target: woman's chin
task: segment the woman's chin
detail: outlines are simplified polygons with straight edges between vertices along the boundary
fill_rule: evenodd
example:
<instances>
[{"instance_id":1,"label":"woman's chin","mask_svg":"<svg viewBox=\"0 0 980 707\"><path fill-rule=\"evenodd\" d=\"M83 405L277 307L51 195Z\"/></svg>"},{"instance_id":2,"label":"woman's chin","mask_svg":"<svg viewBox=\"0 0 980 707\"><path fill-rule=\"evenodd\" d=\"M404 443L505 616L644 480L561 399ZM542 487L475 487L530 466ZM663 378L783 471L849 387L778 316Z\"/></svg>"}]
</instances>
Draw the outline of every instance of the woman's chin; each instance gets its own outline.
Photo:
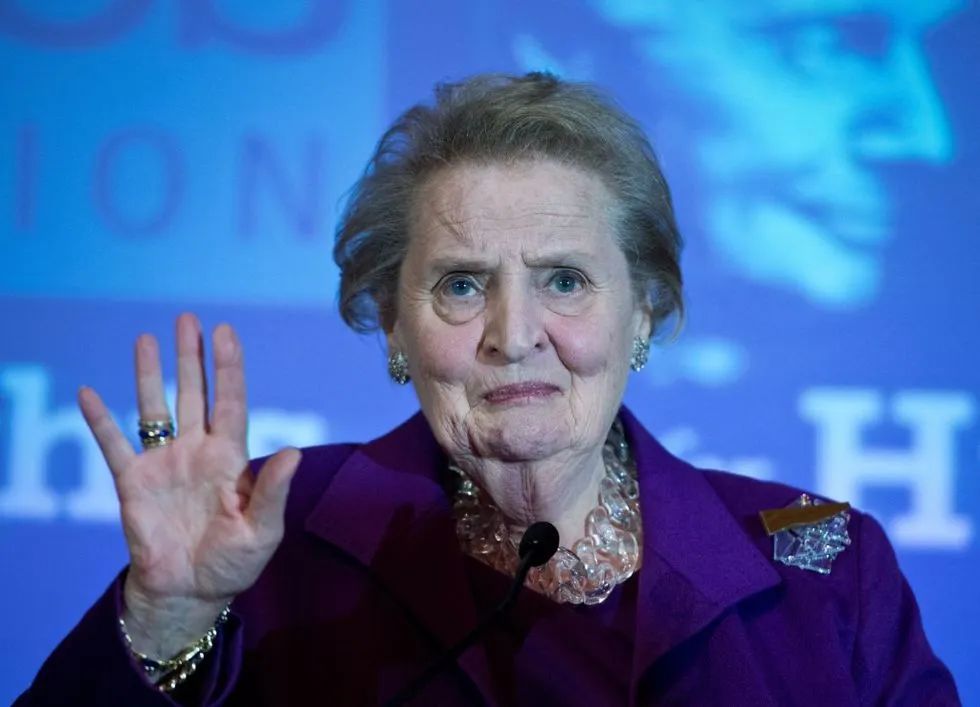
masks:
<instances>
[{"instance_id":1,"label":"woman's chin","mask_svg":"<svg viewBox=\"0 0 980 707\"><path fill-rule=\"evenodd\" d=\"M545 406L533 405L496 407L475 421L477 425L471 438L478 441L481 455L495 458L505 461L534 461L547 458L569 446L568 427L557 421L554 413Z\"/></svg>"}]
</instances>

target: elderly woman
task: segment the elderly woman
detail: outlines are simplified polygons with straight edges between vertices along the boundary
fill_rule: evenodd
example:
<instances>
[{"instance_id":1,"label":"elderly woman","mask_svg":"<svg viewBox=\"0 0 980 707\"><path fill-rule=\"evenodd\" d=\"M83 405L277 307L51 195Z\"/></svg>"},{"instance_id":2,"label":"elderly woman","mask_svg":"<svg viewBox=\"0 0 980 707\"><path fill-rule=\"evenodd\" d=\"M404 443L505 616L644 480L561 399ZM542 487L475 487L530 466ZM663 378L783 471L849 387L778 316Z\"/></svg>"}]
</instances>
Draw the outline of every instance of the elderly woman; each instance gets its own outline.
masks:
<instances>
[{"instance_id":1,"label":"elderly woman","mask_svg":"<svg viewBox=\"0 0 980 707\"><path fill-rule=\"evenodd\" d=\"M93 390L82 389L79 403L114 475L131 563L43 666L20 704L376 704L397 695L493 609L517 571L520 534L535 521L548 521L558 529L560 550L532 574L513 611L416 688L418 704L580 705L647 704L957 704L952 677L928 647L912 595L880 526L868 516L816 500L784 486L691 467L667 453L621 404L630 369L642 369L657 328L681 311L680 243L667 187L642 130L593 89L535 73L524 77L483 76L438 89L434 105L413 107L384 135L346 210L337 236L341 315L357 331L384 330L391 378L417 391L422 413L373 442L286 450L250 467L245 446L246 410L241 347L230 326L213 331L215 407L208 416L200 324L189 314L177 320L179 437L171 433L156 341L146 334L136 341L136 367L143 453L133 451Z\"/></svg>"}]
</instances>

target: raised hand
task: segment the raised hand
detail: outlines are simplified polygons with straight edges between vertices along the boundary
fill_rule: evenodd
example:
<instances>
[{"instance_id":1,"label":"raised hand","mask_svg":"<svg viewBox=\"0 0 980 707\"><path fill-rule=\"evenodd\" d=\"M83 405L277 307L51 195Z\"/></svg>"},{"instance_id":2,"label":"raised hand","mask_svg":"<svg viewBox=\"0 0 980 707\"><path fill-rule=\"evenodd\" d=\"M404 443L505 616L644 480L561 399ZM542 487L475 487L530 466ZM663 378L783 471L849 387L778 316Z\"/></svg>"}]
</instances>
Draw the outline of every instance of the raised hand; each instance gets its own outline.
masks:
<instances>
[{"instance_id":1,"label":"raised hand","mask_svg":"<svg viewBox=\"0 0 980 707\"><path fill-rule=\"evenodd\" d=\"M125 586L126 622L135 650L165 659L205 633L227 602L254 583L282 539L284 510L290 482L301 457L297 449L285 448L266 461L255 481L249 469L246 445L247 415L241 345L230 325L220 325L213 333L215 391L213 412L209 420L201 328L195 316L186 313L177 319L178 392L177 401L178 436L168 444L136 453L94 390L85 387L79 391L79 405L113 474L131 563ZM136 342L136 373L139 416L143 420L165 420L171 418L165 399L158 346L154 337L144 334Z\"/></svg>"}]
</instances>

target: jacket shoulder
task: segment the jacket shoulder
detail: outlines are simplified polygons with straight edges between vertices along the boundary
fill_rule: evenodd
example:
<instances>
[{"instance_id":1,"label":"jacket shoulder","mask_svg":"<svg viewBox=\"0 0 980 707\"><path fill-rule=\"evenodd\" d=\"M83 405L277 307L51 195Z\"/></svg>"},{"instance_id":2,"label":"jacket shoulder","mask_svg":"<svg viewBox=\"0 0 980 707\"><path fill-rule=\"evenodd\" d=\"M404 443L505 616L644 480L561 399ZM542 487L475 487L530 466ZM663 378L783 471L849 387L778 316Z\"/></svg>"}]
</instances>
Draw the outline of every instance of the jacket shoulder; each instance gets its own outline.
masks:
<instances>
[{"instance_id":1,"label":"jacket shoulder","mask_svg":"<svg viewBox=\"0 0 980 707\"><path fill-rule=\"evenodd\" d=\"M881 524L871 515L851 507L847 526L849 543L832 562L829 577L772 560L784 583L780 611L789 626L837 626L829 635L837 639L845 653L861 704L960 704L953 678L941 660L935 655L923 631L918 604L900 568L894 550ZM804 493L828 501L834 500L788 485L746 477L723 471L706 470L702 472L725 506L742 523L753 542L771 558L773 554L773 539L767 535L759 517L759 511L787 506Z\"/></svg>"},{"instance_id":2,"label":"jacket shoulder","mask_svg":"<svg viewBox=\"0 0 980 707\"><path fill-rule=\"evenodd\" d=\"M722 501L734 514L753 513L772 508L779 508L789 505L804 494L826 501L837 501L811 491L778 482L758 479L720 470L702 469L700 471Z\"/></svg>"}]
</instances>

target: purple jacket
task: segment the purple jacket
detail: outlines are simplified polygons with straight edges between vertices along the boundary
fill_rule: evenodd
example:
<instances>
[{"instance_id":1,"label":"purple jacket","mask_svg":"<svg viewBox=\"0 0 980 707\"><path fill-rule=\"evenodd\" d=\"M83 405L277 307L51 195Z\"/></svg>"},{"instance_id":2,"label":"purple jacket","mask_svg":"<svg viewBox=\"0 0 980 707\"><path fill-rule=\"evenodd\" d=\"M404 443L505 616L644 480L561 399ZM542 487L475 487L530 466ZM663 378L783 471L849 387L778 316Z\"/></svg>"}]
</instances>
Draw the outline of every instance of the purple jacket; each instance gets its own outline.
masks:
<instances>
[{"instance_id":1,"label":"purple jacket","mask_svg":"<svg viewBox=\"0 0 980 707\"><path fill-rule=\"evenodd\" d=\"M720 472L697 470L667 453L625 409L622 417L638 466L644 529L642 568L638 575L632 666L627 666L632 704L817 705L960 705L951 675L929 648L913 596L879 523L855 510L848 524L852 543L834 562L830 576L777 564L757 512L788 505L801 494L797 489ZM257 583L233 602L233 614L196 681L204 705L375 704L389 698L426 667L433 657L464 635L479 619L455 536L450 501L437 479L446 462L421 413L392 432L366 445L332 445L307 449L291 490L283 542ZM146 683L131 661L117 629L122 584L120 576L51 655L17 705L174 705ZM426 689L417 704L499 704L483 646L476 645ZM599 682L577 668L554 664L555 693L540 703L598 705L612 703ZM549 628L544 623L530 627L528 643Z\"/></svg>"}]
</instances>

